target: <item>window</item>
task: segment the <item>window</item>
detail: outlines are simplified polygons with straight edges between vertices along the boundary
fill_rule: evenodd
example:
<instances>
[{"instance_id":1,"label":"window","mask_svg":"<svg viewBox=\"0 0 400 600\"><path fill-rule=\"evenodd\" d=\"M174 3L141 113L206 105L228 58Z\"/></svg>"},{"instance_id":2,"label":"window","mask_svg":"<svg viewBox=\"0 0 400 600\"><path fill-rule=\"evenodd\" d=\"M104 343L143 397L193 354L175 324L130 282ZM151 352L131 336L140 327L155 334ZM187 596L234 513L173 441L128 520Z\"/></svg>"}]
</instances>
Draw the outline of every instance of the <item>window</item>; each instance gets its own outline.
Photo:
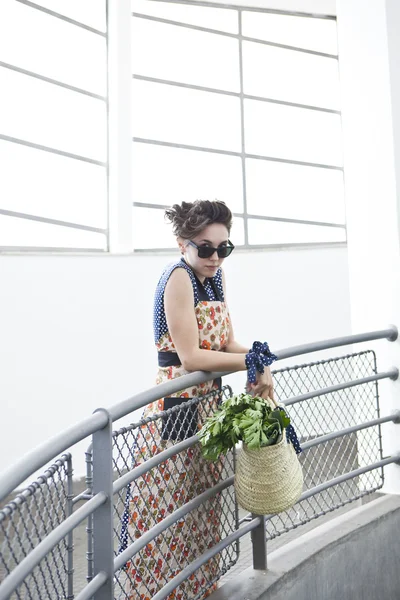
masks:
<instances>
[{"instance_id":1,"label":"window","mask_svg":"<svg viewBox=\"0 0 400 600\"><path fill-rule=\"evenodd\" d=\"M35 250L104 251L108 249L107 216L107 82L106 0L41 0L27 4L18 0L2 0L0 5L0 156L2 175L0 179L0 250Z\"/></svg>"},{"instance_id":2,"label":"window","mask_svg":"<svg viewBox=\"0 0 400 600\"><path fill-rule=\"evenodd\" d=\"M162 211L173 203L203 198L224 200L234 213L233 243L244 247L316 243L340 243L346 240L344 203L336 23L334 18L280 14L275 11L217 7L142 0L131 0L131 5L113 0L1 0L0 7L0 155L2 174L0 181L0 251L128 251L170 248L174 243L169 226L164 223ZM154 235L142 235L150 226Z\"/></svg>"},{"instance_id":3,"label":"window","mask_svg":"<svg viewBox=\"0 0 400 600\"><path fill-rule=\"evenodd\" d=\"M167 248L173 245L170 227L163 222L163 209L173 203L203 198L224 200L236 215L232 237L236 245L253 246L341 242L346 241L342 161L336 23L333 17L320 18L276 13L269 11L176 4L143 0L132 0L132 116L133 157L132 172L133 207L133 242L135 249ZM154 235L143 235L151 229Z\"/></svg>"}]
</instances>

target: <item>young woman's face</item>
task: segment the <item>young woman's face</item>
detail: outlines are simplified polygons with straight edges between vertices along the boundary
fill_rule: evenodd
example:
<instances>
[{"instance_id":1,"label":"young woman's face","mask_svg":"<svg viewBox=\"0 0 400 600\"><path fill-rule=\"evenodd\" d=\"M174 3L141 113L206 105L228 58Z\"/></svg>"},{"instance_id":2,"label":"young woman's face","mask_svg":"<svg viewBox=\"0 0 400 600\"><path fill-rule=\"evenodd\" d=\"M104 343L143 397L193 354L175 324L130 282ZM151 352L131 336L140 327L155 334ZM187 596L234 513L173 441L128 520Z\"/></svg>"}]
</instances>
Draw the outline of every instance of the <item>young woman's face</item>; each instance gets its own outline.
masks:
<instances>
[{"instance_id":1,"label":"young woman's face","mask_svg":"<svg viewBox=\"0 0 400 600\"><path fill-rule=\"evenodd\" d=\"M179 244L185 260L193 270L201 282L206 278L215 276L218 268L220 267L224 260L218 256L216 251L208 258L200 258L198 255L198 249L192 245L187 240L179 239ZM193 242L200 247L204 246L216 248L228 244L229 232L225 225L218 223L213 223L208 226L200 233L191 240Z\"/></svg>"}]
</instances>

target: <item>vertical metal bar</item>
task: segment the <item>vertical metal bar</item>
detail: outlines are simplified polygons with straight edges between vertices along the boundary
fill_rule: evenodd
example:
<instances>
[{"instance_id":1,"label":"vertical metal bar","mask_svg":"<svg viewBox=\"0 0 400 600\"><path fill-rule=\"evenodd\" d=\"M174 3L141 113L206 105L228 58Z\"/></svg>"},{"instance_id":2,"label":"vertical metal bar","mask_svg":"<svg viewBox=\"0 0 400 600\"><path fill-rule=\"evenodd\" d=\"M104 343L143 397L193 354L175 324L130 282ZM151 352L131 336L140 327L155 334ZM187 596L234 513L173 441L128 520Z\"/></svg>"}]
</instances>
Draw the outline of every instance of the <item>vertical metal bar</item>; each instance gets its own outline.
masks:
<instances>
[{"instance_id":1,"label":"vertical metal bar","mask_svg":"<svg viewBox=\"0 0 400 600\"><path fill-rule=\"evenodd\" d=\"M73 553L74 549L73 540L73 529L68 533L67 540L67 600L73 600L74 596L73 581L74 568L73 567ZM72 463L72 457L70 454L67 463L67 518L73 514L73 499L74 495L73 488L73 481L72 476L73 472Z\"/></svg>"},{"instance_id":2,"label":"vertical metal bar","mask_svg":"<svg viewBox=\"0 0 400 600\"><path fill-rule=\"evenodd\" d=\"M87 536L87 551L86 555L87 561L87 575L86 579L88 583L93 579L94 568L93 563L93 513L89 515L87 522L86 532ZM86 459L86 486L89 494L93 497L93 471L92 448L92 443L85 454Z\"/></svg>"},{"instance_id":3,"label":"vertical metal bar","mask_svg":"<svg viewBox=\"0 0 400 600\"><path fill-rule=\"evenodd\" d=\"M240 108L241 130L241 157L242 171L243 193L244 232L244 242L245 246L249 246L247 206L247 194L246 175L245 152L245 126L244 103L244 92L243 69L243 50L242 27L242 11L238 9L238 30L239 36L238 40L239 46L239 68L240 90Z\"/></svg>"},{"instance_id":4,"label":"vertical metal bar","mask_svg":"<svg viewBox=\"0 0 400 600\"><path fill-rule=\"evenodd\" d=\"M113 540L113 520L112 516L113 502L112 459L112 420L108 412L101 408L94 412L104 412L108 418L108 423L103 429L96 431L93 435L93 493L105 492L108 500L94 512L93 519L94 565L94 576L101 572L107 574L107 579L103 586L95 593L94 600L109 600L113 598L114 555Z\"/></svg>"},{"instance_id":5,"label":"vertical metal bar","mask_svg":"<svg viewBox=\"0 0 400 600\"><path fill-rule=\"evenodd\" d=\"M375 381L375 389L376 411L376 418L379 419L380 417L380 403L379 394L378 381ZM379 423L378 427L379 447L379 459L382 460L383 458L383 452L382 433L381 426ZM375 375L378 373L377 366L377 360L375 351L371 351L373 356L373 371ZM384 481L384 471L382 466L381 472L382 482Z\"/></svg>"},{"instance_id":6,"label":"vertical metal bar","mask_svg":"<svg viewBox=\"0 0 400 600\"><path fill-rule=\"evenodd\" d=\"M256 570L267 570L267 554L266 531L266 520L264 515L258 515L252 514L252 518L259 518L259 525L255 529L251 531L251 536L253 548L253 568Z\"/></svg>"},{"instance_id":7,"label":"vertical metal bar","mask_svg":"<svg viewBox=\"0 0 400 600\"><path fill-rule=\"evenodd\" d=\"M239 529L240 526L239 507L236 496L236 494L234 494L234 498L235 506L234 510L235 516L235 529ZM234 447L233 450L233 470L235 474L236 472L236 447ZM240 552L240 538L238 538L235 543L237 557L239 558Z\"/></svg>"}]
</instances>

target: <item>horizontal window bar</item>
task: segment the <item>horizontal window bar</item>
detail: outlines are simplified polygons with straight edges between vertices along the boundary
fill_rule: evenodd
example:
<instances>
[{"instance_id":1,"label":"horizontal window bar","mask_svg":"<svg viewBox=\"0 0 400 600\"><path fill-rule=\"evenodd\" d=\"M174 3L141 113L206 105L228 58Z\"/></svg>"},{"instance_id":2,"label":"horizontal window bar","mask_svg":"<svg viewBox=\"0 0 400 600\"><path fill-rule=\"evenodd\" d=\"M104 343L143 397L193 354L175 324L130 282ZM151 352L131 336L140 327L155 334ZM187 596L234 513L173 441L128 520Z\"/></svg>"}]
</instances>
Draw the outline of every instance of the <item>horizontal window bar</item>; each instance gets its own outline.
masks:
<instances>
[{"instance_id":1,"label":"horizontal window bar","mask_svg":"<svg viewBox=\"0 0 400 600\"><path fill-rule=\"evenodd\" d=\"M108 233L106 229L103 229L85 225L44 217L2 209L0 207L0 214L10 217L45 223L47 224L61 226L75 229L87 231L98 233L106 235Z\"/></svg>"},{"instance_id":2,"label":"horizontal window bar","mask_svg":"<svg viewBox=\"0 0 400 600\"><path fill-rule=\"evenodd\" d=\"M108 98L71 85L62 82L39 74L16 66L11 64L0 61L0 67L8 69L30 77L67 89L74 92L89 96L96 99L106 102Z\"/></svg>"},{"instance_id":3,"label":"horizontal window bar","mask_svg":"<svg viewBox=\"0 0 400 600\"><path fill-rule=\"evenodd\" d=\"M316 13L308 13L296 11L275 9L273 8L251 7L239 5L232 5L214 2L209 2L202 0L176 0L176 3L181 4L185 4L215 8L224 8L222 9L250 12L259 12L264 13L285 15L316 19L332 20L336 20L336 16ZM171 3L171 0L158 0L161 2Z\"/></svg>"},{"instance_id":4,"label":"horizontal window bar","mask_svg":"<svg viewBox=\"0 0 400 600\"><path fill-rule=\"evenodd\" d=\"M227 536L214 546L208 550L182 570L157 593L153 596L152 600L165 600L170 595L172 591L198 569L213 557L237 540L251 532L254 529L259 526L261 517L255 517L246 525L235 531Z\"/></svg>"},{"instance_id":5,"label":"horizontal window bar","mask_svg":"<svg viewBox=\"0 0 400 600\"><path fill-rule=\"evenodd\" d=\"M301 444L302 450L305 451L311 448L327 442L364 429L388 422L400 423L400 411L396 411L396 412L388 416L376 419L354 426L338 431L336 431Z\"/></svg>"},{"instance_id":6,"label":"horizontal window bar","mask_svg":"<svg viewBox=\"0 0 400 600\"><path fill-rule=\"evenodd\" d=\"M36 4L28 0L15 0L18 2L27 6L48 14L54 17L67 22L71 24L103 37L107 37L106 33L96 29L78 21L44 7Z\"/></svg>"},{"instance_id":7,"label":"horizontal window bar","mask_svg":"<svg viewBox=\"0 0 400 600\"><path fill-rule=\"evenodd\" d=\"M32 571L47 554L71 531L97 509L105 503L108 498L104 491L99 493L68 517L54 529L33 549L29 553L13 570L9 575L7 575L0 585L0 598L8 598Z\"/></svg>"},{"instance_id":8,"label":"horizontal window bar","mask_svg":"<svg viewBox=\"0 0 400 600\"><path fill-rule=\"evenodd\" d=\"M136 74L132 74L132 78L137 80L166 85L183 88L190 89L223 95L236 97L240 97L240 93L236 92L203 86L164 79L153 77Z\"/></svg>"},{"instance_id":9,"label":"horizontal window bar","mask_svg":"<svg viewBox=\"0 0 400 600\"><path fill-rule=\"evenodd\" d=\"M332 223L317 221L304 220L279 217L273 217L269 216L252 214L244 213L236 213L232 213L234 217L245 218L260 220L281 222L288 223L292 223L308 225L313 225L325 227L332 227L336 228L347 229L345 224ZM170 208L170 205L156 204L137 202L133 202L132 205L137 207L153 209L159 209L164 210Z\"/></svg>"},{"instance_id":10,"label":"horizontal window bar","mask_svg":"<svg viewBox=\"0 0 400 600\"><path fill-rule=\"evenodd\" d=\"M272 221L290 223L294 223L308 225L314 225L318 226L339 228L346 229L346 225L344 224L333 223L318 221L305 220L299 219L295 219L280 217L274 217L261 215L249 214L243 214L237 213L233 216L246 217L250 219Z\"/></svg>"},{"instance_id":11,"label":"horizontal window bar","mask_svg":"<svg viewBox=\"0 0 400 600\"><path fill-rule=\"evenodd\" d=\"M301 108L307 110L311 110L333 114L341 114L341 111L316 106L297 103L264 97L244 94L240 92L235 92L214 88L180 82L147 76L137 74L133 74L132 78L137 80L183 88L229 96L259 101L262 102L282 105L290 107Z\"/></svg>"},{"instance_id":12,"label":"horizontal window bar","mask_svg":"<svg viewBox=\"0 0 400 600\"><path fill-rule=\"evenodd\" d=\"M314 242L278 244L263 245L257 244L252 245L246 244L235 246L235 252L262 251L269 251L297 249L330 248L342 247L346 249L347 243L342 241L340 242ZM158 248L135 248L132 253L169 253L176 251L175 245L170 247Z\"/></svg>"},{"instance_id":13,"label":"horizontal window bar","mask_svg":"<svg viewBox=\"0 0 400 600\"><path fill-rule=\"evenodd\" d=\"M104 167L107 167L107 163L93 159L83 156L60 150L55 148L49 147L43 145L2 134L0 132L0 139L8 142L22 145L38 150L47 152L74 159Z\"/></svg>"},{"instance_id":14,"label":"horizontal window bar","mask_svg":"<svg viewBox=\"0 0 400 600\"><path fill-rule=\"evenodd\" d=\"M132 17L166 24L194 30L219 35L226 37L234 38L238 38L238 34L235 34L221 30L217 30L210 28L205 27L186 23L156 16L143 14L143 13L132 12Z\"/></svg>"},{"instance_id":15,"label":"horizontal window bar","mask_svg":"<svg viewBox=\"0 0 400 600\"><path fill-rule=\"evenodd\" d=\"M136 143L143 143L176 148L213 153L231 156L276 162L305 166L329 169L334 170L343 171L343 167L318 163L313 163L289 159L278 158L274 157L233 151L209 148L205 147L163 141L146 138L132 137L132 141Z\"/></svg>"},{"instance_id":16,"label":"horizontal window bar","mask_svg":"<svg viewBox=\"0 0 400 600\"><path fill-rule=\"evenodd\" d=\"M73 253L77 254L98 253L106 253L109 251L103 249L95 248L82 248L76 247L72 248L63 247L29 246L22 246L18 245L14 246L0 246L0 254L5 253L17 254L21 252L28 253L52 253Z\"/></svg>"},{"instance_id":17,"label":"horizontal window bar","mask_svg":"<svg viewBox=\"0 0 400 600\"><path fill-rule=\"evenodd\" d=\"M236 34L210 28L190 24L182 22L140 13L132 12L132 17L163 23L169 25L200 31L208 33L237 39L243 41L247 41L264 45L266 45L298 52L315 55L331 59L337 60L339 56L308 49L274 42L270 42L262 39L244 36L239 33Z\"/></svg>"},{"instance_id":18,"label":"horizontal window bar","mask_svg":"<svg viewBox=\"0 0 400 600\"><path fill-rule=\"evenodd\" d=\"M154 140L146 138L132 137L132 141L138 143L142 143L151 144L168 147L179 148L190 150L201 151L206 152L226 155L231 156L241 156L241 153L233 151L215 149L197 146L163 141L158 140Z\"/></svg>"},{"instance_id":19,"label":"horizontal window bar","mask_svg":"<svg viewBox=\"0 0 400 600\"><path fill-rule=\"evenodd\" d=\"M188 502L176 510L143 534L140 538L131 544L120 554L114 559L114 571L121 569L125 564L130 559L150 542L166 529L182 518L188 513L199 506L211 497L215 496L216 494L233 485L234 481L234 475L206 490L201 494Z\"/></svg>"},{"instance_id":20,"label":"horizontal window bar","mask_svg":"<svg viewBox=\"0 0 400 600\"><path fill-rule=\"evenodd\" d=\"M330 59L338 60L338 55L334 55L317 51L307 49L274 42L271 42L257 38L254 38L245 36L241 36L241 40L260 44L289 50L293 51L298 52L320 56L320 57L324 57Z\"/></svg>"}]
</instances>

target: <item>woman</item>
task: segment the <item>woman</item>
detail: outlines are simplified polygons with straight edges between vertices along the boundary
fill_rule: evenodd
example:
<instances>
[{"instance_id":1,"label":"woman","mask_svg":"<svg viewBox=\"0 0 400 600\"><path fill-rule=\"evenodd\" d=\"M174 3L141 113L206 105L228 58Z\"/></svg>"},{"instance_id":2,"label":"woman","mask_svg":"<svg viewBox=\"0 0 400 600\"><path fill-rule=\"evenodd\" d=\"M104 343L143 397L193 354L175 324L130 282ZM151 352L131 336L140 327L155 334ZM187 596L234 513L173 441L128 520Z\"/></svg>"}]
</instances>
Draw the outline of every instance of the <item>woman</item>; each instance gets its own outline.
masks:
<instances>
[{"instance_id":1,"label":"woman","mask_svg":"<svg viewBox=\"0 0 400 600\"><path fill-rule=\"evenodd\" d=\"M196 371L236 371L250 369L249 349L235 340L227 304L225 279L221 265L235 248L229 239L233 215L224 202L199 200L192 203L183 202L166 211L166 217L171 222L182 258L164 270L157 286L154 307L154 333L159 365L157 384ZM188 564L219 541L219 500L214 498L168 529L127 564L127 573L130 579L128 597L143 600L149 599ZM198 445L164 462L135 484L135 490L130 489L130 498L128 531L132 540L136 539L166 516L208 488L216 484L221 474L221 465L214 465L203 460ZM157 419L142 426L137 438L136 466L174 443L194 434L204 417L204 408L200 403L199 408L187 407L167 420ZM176 588L170 598L188 600L198 597L205 598L213 589L212 582L218 577L218 558L213 558L197 573ZM220 381L210 381L178 392L146 407L143 417L146 419L177 404L190 398L200 397L220 387ZM257 372L255 384L247 384L248 391L265 398L274 394L270 369L261 367L264 373ZM214 398L214 407L209 403L208 407L215 408L219 398L217 393Z\"/></svg>"}]
</instances>

